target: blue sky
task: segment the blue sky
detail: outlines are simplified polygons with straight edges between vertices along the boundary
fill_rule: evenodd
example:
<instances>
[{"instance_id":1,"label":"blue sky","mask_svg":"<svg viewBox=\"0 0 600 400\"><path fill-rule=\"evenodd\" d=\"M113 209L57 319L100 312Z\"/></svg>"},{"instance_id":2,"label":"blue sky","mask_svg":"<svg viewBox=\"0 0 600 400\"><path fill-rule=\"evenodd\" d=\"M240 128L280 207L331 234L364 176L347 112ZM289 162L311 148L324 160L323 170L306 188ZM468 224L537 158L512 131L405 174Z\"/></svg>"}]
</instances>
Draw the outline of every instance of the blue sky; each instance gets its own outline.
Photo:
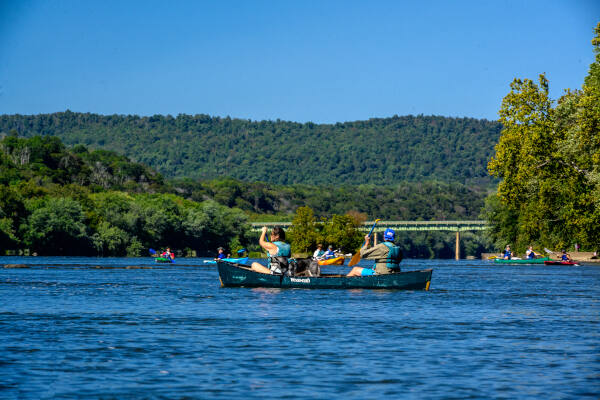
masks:
<instances>
[{"instance_id":1,"label":"blue sky","mask_svg":"<svg viewBox=\"0 0 600 400\"><path fill-rule=\"evenodd\" d=\"M550 80L552 96L557 99L565 88L579 88L594 57L591 44L594 26L600 21L600 1L585 0L561 1L286 1L4 1L0 0L0 114L35 114L69 110L105 114L206 114L258 120L263 119L326 123L413 114L495 119L502 99L514 77L535 79L544 71Z\"/></svg>"}]
</instances>

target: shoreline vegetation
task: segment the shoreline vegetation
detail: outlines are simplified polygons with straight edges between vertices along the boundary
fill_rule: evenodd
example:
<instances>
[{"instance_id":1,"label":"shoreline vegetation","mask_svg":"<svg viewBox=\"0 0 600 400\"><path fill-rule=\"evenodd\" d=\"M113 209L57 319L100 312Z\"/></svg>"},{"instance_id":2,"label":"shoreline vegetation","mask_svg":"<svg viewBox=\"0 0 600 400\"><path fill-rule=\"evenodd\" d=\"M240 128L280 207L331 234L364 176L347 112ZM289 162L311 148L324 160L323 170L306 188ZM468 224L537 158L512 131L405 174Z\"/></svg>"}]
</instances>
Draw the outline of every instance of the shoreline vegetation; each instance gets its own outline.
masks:
<instances>
[{"instance_id":1,"label":"shoreline vegetation","mask_svg":"<svg viewBox=\"0 0 600 400\"><path fill-rule=\"evenodd\" d=\"M364 185L357 186L323 187L308 185L274 186L263 183L247 183L229 178L211 181L169 180L145 165L132 162L126 157L107 150L90 150L81 144L68 148L58 137L50 136L18 137L14 131L0 140L0 251L27 249L40 255L139 256L146 254L148 248L172 247L179 250L179 255L213 255L218 246L227 246L231 252L246 246L251 251L259 251L255 233L251 233L249 221L260 219L294 220L303 209L312 214L310 244L292 229L290 235L295 252L310 252L318 239L350 253L359 246L358 222L366 220L367 214L353 211L360 207L385 218L407 219L416 215L423 219L472 219L479 211L486 193L481 189L432 181L390 186ZM405 255L426 258L450 258L454 252L452 235L435 232L400 236ZM465 235L463 254L472 255L485 250L485 239L476 235ZM316 211L304 204L313 205Z\"/></svg>"}]
</instances>

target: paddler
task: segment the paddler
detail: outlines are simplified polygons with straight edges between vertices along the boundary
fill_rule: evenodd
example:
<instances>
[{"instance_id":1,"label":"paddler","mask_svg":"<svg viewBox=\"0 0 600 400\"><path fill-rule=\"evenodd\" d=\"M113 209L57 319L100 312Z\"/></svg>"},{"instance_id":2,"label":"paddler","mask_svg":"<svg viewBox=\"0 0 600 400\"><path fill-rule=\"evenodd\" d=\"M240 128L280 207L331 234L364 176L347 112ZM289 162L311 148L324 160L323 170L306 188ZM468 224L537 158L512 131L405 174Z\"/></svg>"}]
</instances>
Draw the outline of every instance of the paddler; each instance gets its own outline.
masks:
<instances>
[{"instance_id":1,"label":"paddler","mask_svg":"<svg viewBox=\"0 0 600 400\"><path fill-rule=\"evenodd\" d=\"M173 253L171 251L169 247L167 247L167 248L161 255L161 257L166 258L173 260L175 257Z\"/></svg>"},{"instance_id":2,"label":"paddler","mask_svg":"<svg viewBox=\"0 0 600 400\"><path fill-rule=\"evenodd\" d=\"M265 225L262 229L261 235L259 241L260 246L267 252L267 256L268 268L257 262L252 262L251 269L257 272L268 274L281 274L282 272L279 262L283 261L287 263L287 259L291 256L291 248L289 244L285 242L285 232L282 227L277 226L273 227L270 236L270 241L265 240L268 228Z\"/></svg>"},{"instance_id":3,"label":"paddler","mask_svg":"<svg viewBox=\"0 0 600 400\"><path fill-rule=\"evenodd\" d=\"M526 251L526 258L529 259L533 259L537 258L538 255L535 253L532 246L529 246L527 250Z\"/></svg>"},{"instance_id":4,"label":"paddler","mask_svg":"<svg viewBox=\"0 0 600 400\"><path fill-rule=\"evenodd\" d=\"M225 255L224 248L222 247L220 247L216 250L218 250L218 254L216 258L215 257L215 261L218 260L222 259L227 258L226 253Z\"/></svg>"},{"instance_id":5,"label":"paddler","mask_svg":"<svg viewBox=\"0 0 600 400\"><path fill-rule=\"evenodd\" d=\"M328 246L328 250L324 253L323 258L327 260L328 259L335 258L336 256L335 251L334 253L333 247L334 246L330 245Z\"/></svg>"},{"instance_id":6,"label":"paddler","mask_svg":"<svg viewBox=\"0 0 600 400\"><path fill-rule=\"evenodd\" d=\"M375 260L374 268L368 268L354 267L346 276L365 276L379 274L387 274L400 272L400 263L403 257L402 252L399 247L394 243L395 237L395 231L389 227L384 233L384 242L381 243L369 249L370 239L369 235L365 235L365 244L360 250L361 258Z\"/></svg>"},{"instance_id":7,"label":"paddler","mask_svg":"<svg viewBox=\"0 0 600 400\"><path fill-rule=\"evenodd\" d=\"M511 245L507 245L504 251L503 255L503 259L508 260L510 260L512 257L512 252L510 246Z\"/></svg>"},{"instance_id":8,"label":"paddler","mask_svg":"<svg viewBox=\"0 0 600 400\"><path fill-rule=\"evenodd\" d=\"M323 250L323 245L319 243L317 246L317 248L313 254L313 258L318 259L322 259L323 256L325 252Z\"/></svg>"},{"instance_id":9,"label":"paddler","mask_svg":"<svg viewBox=\"0 0 600 400\"><path fill-rule=\"evenodd\" d=\"M561 257L561 261L566 262L571 262L572 260L571 256L567 253L565 249L563 249L562 252Z\"/></svg>"}]
</instances>

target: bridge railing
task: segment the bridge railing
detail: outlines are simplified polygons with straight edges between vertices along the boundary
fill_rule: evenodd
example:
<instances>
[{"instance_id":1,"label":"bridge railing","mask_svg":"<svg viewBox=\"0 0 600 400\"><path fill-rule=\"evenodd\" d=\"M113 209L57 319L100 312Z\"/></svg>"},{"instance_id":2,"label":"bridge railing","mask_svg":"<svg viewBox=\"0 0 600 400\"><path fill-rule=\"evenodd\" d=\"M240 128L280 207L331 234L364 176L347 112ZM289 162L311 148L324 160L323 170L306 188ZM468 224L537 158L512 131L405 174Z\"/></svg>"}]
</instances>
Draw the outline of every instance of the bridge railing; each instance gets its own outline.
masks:
<instances>
[{"instance_id":1,"label":"bridge railing","mask_svg":"<svg viewBox=\"0 0 600 400\"><path fill-rule=\"evenodd\" d=\"M455 231L453 232L465 231L484 230L488 228L487 221L481 220L471 220L469 221L379 221L375 229L376 232L381 232L388 228L392 228L399 231ZM258 231L264 226L271 227L276 226L280 226L284 228L288 228L293 224L290 222L254 222L252 225L253 230ZM366 221L361 225L360 230L368 232L375 221Z\"/></svg>"}]
</instances>

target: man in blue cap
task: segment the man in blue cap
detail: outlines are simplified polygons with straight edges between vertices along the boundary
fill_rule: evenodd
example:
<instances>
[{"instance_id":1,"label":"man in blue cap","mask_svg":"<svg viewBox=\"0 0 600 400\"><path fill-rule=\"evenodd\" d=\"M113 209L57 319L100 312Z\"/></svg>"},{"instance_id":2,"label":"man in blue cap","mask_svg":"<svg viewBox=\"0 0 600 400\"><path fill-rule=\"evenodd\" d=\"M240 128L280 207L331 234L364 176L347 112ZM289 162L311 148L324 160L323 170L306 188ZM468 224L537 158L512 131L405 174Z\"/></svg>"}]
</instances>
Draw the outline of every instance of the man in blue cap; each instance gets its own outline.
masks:
<instances>
[{"instance_id":1,"label":"man in blue cap","mask_svg":"<svg viewBox=\"0 0 600 400\"><path fill-rule=\"evenodd\" d=\"M399 247L394 244L395 236L395 231L389 227L384 233L384 242L381 243L369 249L370 239L369 235L365 236L365 244L360 250L361 259L370 259L375 260L375 265L371 268L354 267L346 276L363 276L379 274L387 274L400 272L400 263L402 259L402 253Z\"/></svg>"}]
</instances>

